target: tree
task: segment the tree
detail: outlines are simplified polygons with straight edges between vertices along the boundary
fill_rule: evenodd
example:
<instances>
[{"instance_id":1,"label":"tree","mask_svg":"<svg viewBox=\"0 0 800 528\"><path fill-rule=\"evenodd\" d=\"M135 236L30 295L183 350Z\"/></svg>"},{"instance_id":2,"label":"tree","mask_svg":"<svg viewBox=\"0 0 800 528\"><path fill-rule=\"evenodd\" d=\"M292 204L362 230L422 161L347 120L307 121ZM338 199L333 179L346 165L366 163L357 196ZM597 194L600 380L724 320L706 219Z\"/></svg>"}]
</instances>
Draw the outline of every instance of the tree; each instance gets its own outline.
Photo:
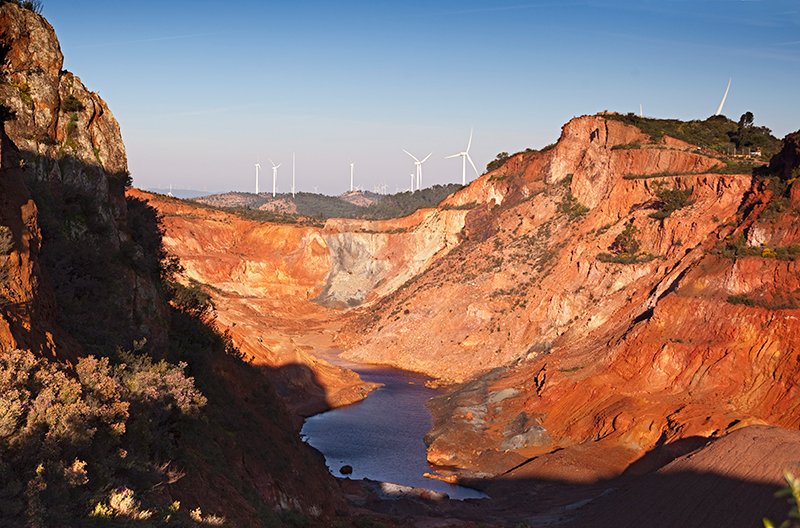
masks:
<instances>
[{"instance_id":1,"label":"tree","mask_svg":"<svg viewBox=\"0 0 800 528\"><path fill-rule=\"evenodd\" d=\"M491 171L495 170L504 164L509 158L509 153L504 151L497 154L496 158L487 164L487 172L491 172Z\"/></svg>"},{"instance_id":2,"label":"tree","mask_svg":"<svg viewBox=\"0 0 800 528\"><path fill-rule=\"evenodd\" d=\"M738 123L740 129L753 127L754 121L754 116L752 112L748 111L742 115Z\"/></svg>"},{"instance_id":3,"label":"tree","mask_svg":"<svg viewBox=\"0 0 800 528\"><path fill-rule=\"evenodd\" d=\"M616 255L635 255L639 250L640 244L636 237L638 230L633 222L629 222L624 229L615 239L609 249Z\"/></svg>"},{"instance_id":4,"label":"tree","mask_svg":"<svg viewBox=\"0 0 800 528\"><path fill-rule=\"evenodd\" d=\"M754 122L754 116L752 112L748 111L742 114L738 122L737 130L729 133L730 140L735 143L737 149L744 146L748 146L752 145L752 134Z\"/></svg>"}]
</instances>

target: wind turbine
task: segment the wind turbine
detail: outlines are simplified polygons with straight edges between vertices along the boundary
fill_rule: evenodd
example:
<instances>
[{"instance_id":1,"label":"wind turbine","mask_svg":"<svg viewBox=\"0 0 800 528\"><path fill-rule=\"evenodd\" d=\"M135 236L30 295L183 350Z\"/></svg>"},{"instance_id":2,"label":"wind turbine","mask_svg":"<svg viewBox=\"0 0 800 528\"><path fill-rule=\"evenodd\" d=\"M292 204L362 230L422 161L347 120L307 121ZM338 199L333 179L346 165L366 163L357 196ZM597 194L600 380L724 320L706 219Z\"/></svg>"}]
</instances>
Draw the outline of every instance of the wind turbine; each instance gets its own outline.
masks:
<instances>
[{"instance_id":1,"label":"wind turbine","mask_svg":"<svg viewBox=\"0 0 800 528\"><path fill-rule=\"evenodd\" d=\"M350 163L350 192L354 192L354 163L352 160Z\"/></svg>"},{"instance_id":2,"label":"wind turbine","mask_svg":"<svg viewBox=\"0 0 800 528\"><path fill-rule=\"evenodd\" d=\"M722 110L727 98L731 84L732 78L729 78L729 82L728 82L726 90L718 108L715 114L715 116L719 116L722 112Z\"/></svg>"},{"instance_id":3,"label":"wind turbine","mask_svg":"<svg viewBox=\"0 0 800 528\"><path fill-rule=\"evenodd\" d=\"M468 159L469 161L475 171L476 176L481 176L480 175L472 159L469 154L470 149L473 135L473 130L471 129L468 143L467 148L463 151L450 156L446 156L445 159L455 158L460 156L462 159L462 185L466 185L466 163Z\"/></svg>"},{"instance_id":4,"label":"wind turbine","mask_svg":"<svg viewBox=\"0 0 800 528\"><path fill-rule=\"evenodd\" d=\"M417 190L421 189L422 181L422 164L429 159L432 154L431 153L423 159L421 161L408 151L402 148L403 151L413 159L414 159L416 168L416 182Z\"/></svg>"},{"instance_id":5,"label":"wind turbine","mask_svg":"<svg viewBox=\"0 0 800 528\"><path fill-rule=\"evenodd\" d=\"M293 151L292 158L292 195L293 199L295 196L295 191L296 189L295 185L296 181L295 174L296 165L295 154Z\"/></svg>"},{"instance_id":6,"label":"wind turbine","mask_svg":"<svg viewBox=\"0 0 800 528\"><path fill-rule=\"evenodd\" d=\"M255 194L258 195L259 193L259 171L261 167L259 162L257 161L255 165L256 178L255 179Z\"/></svg>"},{"instance_id":7,"label":"wind turbine","mask_svg":"<svg viewBox=\"0 0 800 528\"><path fill-rule=\"evenodd\" d=\"M640 118L643 118L643 106L640 102Z\"/></svg>"},{"instance_id":8,"label":"wind turbine","mask_svg":"<svg viewBox=\"0 0 800 528\"><path fill-rule=\"evenodd\" d=\"M276 195L277 181L277 175L278 169L281 165L280 163L276 165L271 159L270 161L272 165L273 175L273 188L272 193L273 199Z\"/></svg>"}]
</instances>

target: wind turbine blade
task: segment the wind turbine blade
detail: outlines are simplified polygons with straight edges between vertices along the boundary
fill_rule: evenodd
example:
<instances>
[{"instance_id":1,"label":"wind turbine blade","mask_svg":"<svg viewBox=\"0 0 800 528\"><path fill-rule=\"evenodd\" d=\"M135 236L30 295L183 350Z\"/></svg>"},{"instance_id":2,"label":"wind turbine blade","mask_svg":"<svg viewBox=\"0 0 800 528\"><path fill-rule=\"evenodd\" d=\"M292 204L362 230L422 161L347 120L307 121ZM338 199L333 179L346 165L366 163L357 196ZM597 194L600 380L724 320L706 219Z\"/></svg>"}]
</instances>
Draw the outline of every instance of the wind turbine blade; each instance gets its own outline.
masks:
<instances>
[{"instance_id":1,"label":"wind turbine blade","mask_svg":"<svg viewBox=\"0 0 800 528\"><path fill-rule=\"evenodd\" d=\"M715 116L719 116L722 112L722 110L727 98L731 84L732 78L729 78L729 81L727 85L726 90L723 97L721 102L715 114Z\"/></svg>"},{"instance_id":2,"label":"wind turbine blade","mask_svg":"<svg viewBox=\"0 0 800 528\"><path fill-rule=\"evenodd\" d=\"M469 162L472 166L475 171L476 175L476 176L480 176L480 174L473 161L471 157L467 153L466 157Z\"/></svg>"},{"instance_id":3,"label":"wind turbine blade","mask_svg":"<svg viewBox=\"0 0 800 528\"><path fill-rule=\"evenodd\" d=\"M419 160L412 154L406 150L404 149L402 149L403 151L404 152L411 157L417 162L419 162Z\"/></svg>"},{"instance_id":4,"label":"wind turbine blade","mask_svg":"<svg viewBox=\"0 0 800 528\"><path fill-rule=\"evenodd\" d=\"M471 127L470 134L468 144L467 149L466 147L466 152L469 152L471 145L473 137L473 130Z\"/></svg>"},{"instance_id":5,"label":"wind turbine blade","mask_svg":"<svg viewBox=\"0 0 800 528\"><path fill-rule=\"evenodd\" d=\"M420 161L420 163L424 163L425 161L431 157L432 153L429 154L429 155L424 158L424 159Z\"/></svg>"},{"instance_id":6,"label":"wind turbine blade","mask_svg":"<svg viewBox=\"0 0 800 528\"><path fill-rule=\"evenodd\" d=\"M443 159L448 159L455 158L461 156L461 153L458 153L453 155L447 156Z\"/></svg>"}]
</instances>

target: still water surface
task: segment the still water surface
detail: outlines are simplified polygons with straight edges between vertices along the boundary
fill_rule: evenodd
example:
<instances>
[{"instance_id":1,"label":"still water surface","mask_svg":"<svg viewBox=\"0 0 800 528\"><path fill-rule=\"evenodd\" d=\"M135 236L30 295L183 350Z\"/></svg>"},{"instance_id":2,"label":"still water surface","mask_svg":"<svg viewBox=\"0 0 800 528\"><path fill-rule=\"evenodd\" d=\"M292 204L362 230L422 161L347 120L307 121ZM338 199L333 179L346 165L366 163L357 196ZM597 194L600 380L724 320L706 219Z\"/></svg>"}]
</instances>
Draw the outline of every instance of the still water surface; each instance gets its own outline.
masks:
<instances>
[{"instance_id":1,"label":"still water surface","mask_svg":"<svg viewBox=\"0 0 800 528\"><path fill-rule=\"evenodd\" d=\"M436 390L425 387L426 376L389 368L345 364L367 381L384 384L359 403L313 416L306 420L301 432L305 440L325 456L327 466L334 475L341 477L340 468L345 465L352 465L353 471L349 478L357 479L368 478L374 480L424 488L445 493L455 499L481 498L486 496L479 491L423 477L423 473L431 471L426 459L426 448L423 438L432 425L431 416L425 405L428 399L438 394Z\"/></svg>"}]
</instances>

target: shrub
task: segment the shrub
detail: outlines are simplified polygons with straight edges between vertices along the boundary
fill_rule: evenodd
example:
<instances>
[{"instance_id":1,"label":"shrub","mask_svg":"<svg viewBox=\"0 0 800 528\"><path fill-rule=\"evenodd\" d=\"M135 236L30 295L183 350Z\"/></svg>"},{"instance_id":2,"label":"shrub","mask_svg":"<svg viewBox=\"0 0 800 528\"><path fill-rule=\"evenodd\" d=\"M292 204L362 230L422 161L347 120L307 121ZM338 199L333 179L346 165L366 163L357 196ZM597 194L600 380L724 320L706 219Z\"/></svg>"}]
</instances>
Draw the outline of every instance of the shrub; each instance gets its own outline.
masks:
<instances>
[{"instance_id":1,"label":"shrub","mask_svg":"<svg viewBox=\"0 0 800 528\"><path fill-rule=\"evenodd\" d=\"M642 117L632 113L624 114L608 113L602 117L632 125L649 135L654 142L660 142L665 135L705 148L723 152L731 151L736 142L736 135L740 129L740 125L724 116L712 116L704 120L681 121L674 119L658 119ZM768 128L762 127L748 126L747 131L749 144L762 150L764 156L769 157L777 153L781 146L781 142L773 136Z\"/></svg>"},{"instance_id":2,"label":"shrub","mask_svg":"<svg viewBox=\"0 0 800 528\"><path fill-rule=\"evenodd\" d=\"M13 248L13 238L12 234L11 229L7 226L0 225L0 256L4 256L9 254Z\"/></svg>"},{"instance_id":3,"label":"shrub","mask_svg":"<svg viewBox=\"0 0 800 528\"><path fill-rule=\"evenodd\" d=\"M787 470L784 475L787 486L775 494L777 498L785 498L790 506L788 515L789 519L786 520L779 525L774 524L771 520L765 518L762 520L764 528L796 528L800 527L800 480Z\"/></svg>"},{"instance_id":4,"label":"shrub","mask_svg":"<svg viewBox=\"0 0 800 528\"><path fill-rule=\"evenodd\" d=\"M597 255L597 259L602 262L610 263L631 264L646 262L650 261L655 257L647 253L639 253L640 243L636 238L638 231L633 222L629 222L622 231L615 239L609 247L610 253L601 253Z\"/></svg>"},{"instance_id":5,"label":"shrub","mask_svg":"<svg viewBox=\"0 0 800 528\"><path fill-rule=\"evenodd\" d=\"M74 95L70 94L63 99L61 105L61 110L66 113L73 113L80 112L85 110L84 106Z\"/></svg>"},{"instance_id":6,"label":"shrub","mask_svg":"<svg viewBox=\"0 0 800 528\"><path fill-rule=\"evenodd\" d=\"M170 282L170 288L173 302L177 308L198 319L205 320L211 316L214 310L214 306L210 295L204 291L199 283L191 279L188 285L184 285L176 281Z\"/></svg>"},{"instance_id":7,"label":"shrub","mask_svg":"<svg viewBox=\"0 0 800 528\"><path fill-rule=\"evenodd\" d=\"M80 359L73 370L23 351L12 351L0 356L0 496L3 506L0 510L0 526L19 526L21 518L40 526L75 525L93 511L95 516L137 515L139 519L146 518L148 511L141 510L131 491L126 488L112 494L107 505L92 499L99 493L128 481L137 480L154 484L165 478L164 460L168 460L174 447L176 428L182 416L194 416L206 402L190 378L184 375L185 364L173 365L163 361L153 362L149 357L125 353L119 355L123 362L113 366L108 358L98 359L92 356Z\"/></svg>"},{"instance_id":8,"label":"shrub","mask_svg":"<svg viewBox=\"0 0 800 528\"><path fill-rule=\"evenodd\" d=\"M589 208L579 203L575 197L569 192L567 192L559 206L559 211L567 215L569 218L574 220L583 216L589 212Z\"/></svg>"},{"instance_id":9,"label":"shrub","mask_svg":"<svg viewBox=\"0 0 800 528\"><path fill-rule=\"evenodd\" d=\"M714 252L726 258L734 259L746 257L757 257L788 261L793 261L800 257L800 245L776 246L750 246L747 242L744 236L741 234L732 241L728 241L721 246L717 248Z\"/></svg>"},{"instance_id":10,"label":"shrub","mask_svg":"<svg viewBox=\"0 0 800 528\"><path fill-rule=\"evenodd\" d=\"M509 158L509 153L504 151L497 154L496 158L488 163L486 167L487 172L493 171L501 167Z\"/></svg>"},{"instance_id":11,"label":"shrub","mask_svg":"<svg viewBox=\"0 0 800 528\"><path fill-rule=\"evenodd\" d=\"M461 204L446 204L442 206L442 210L470 210L476 208L479 204L474 201Z\"/></svg>"},{"instance_id":12,"label":"shrub","mask_svg":"<svg viewBox=\"0 0 800 528\"><path fill-rule=\"evenodd\" d=\"M674 212L690 205L694 202L690 200L692 190L684 190L660 188L656 193L659 199L657 207L657 211L649 215L652 218L662 220L668 217Z\"/></svg>"},{"instance_id":13,"label":"shrub","mask_svg":"<svg viewBox=\"0 0 800 528\"><path fill-rule=\"evenodd\" d=\"M625 254L634 254L638 252L640 247L640 243L635 237L638 232L638 228L632 222L628 222L622 232L617 236L609 248L613 253L618 255Z\"/></svg>"},{"instance_id":14,"label":"shrub","mask_svg":"<svg viewBox=\"0 0 800 528\"><path fill-rule=\"evenodd\" d=\"M618 144L611 147L611 150L628 150L641 149L641 145L639 141L625 144Z\"/></svg>"}]
</instances>

